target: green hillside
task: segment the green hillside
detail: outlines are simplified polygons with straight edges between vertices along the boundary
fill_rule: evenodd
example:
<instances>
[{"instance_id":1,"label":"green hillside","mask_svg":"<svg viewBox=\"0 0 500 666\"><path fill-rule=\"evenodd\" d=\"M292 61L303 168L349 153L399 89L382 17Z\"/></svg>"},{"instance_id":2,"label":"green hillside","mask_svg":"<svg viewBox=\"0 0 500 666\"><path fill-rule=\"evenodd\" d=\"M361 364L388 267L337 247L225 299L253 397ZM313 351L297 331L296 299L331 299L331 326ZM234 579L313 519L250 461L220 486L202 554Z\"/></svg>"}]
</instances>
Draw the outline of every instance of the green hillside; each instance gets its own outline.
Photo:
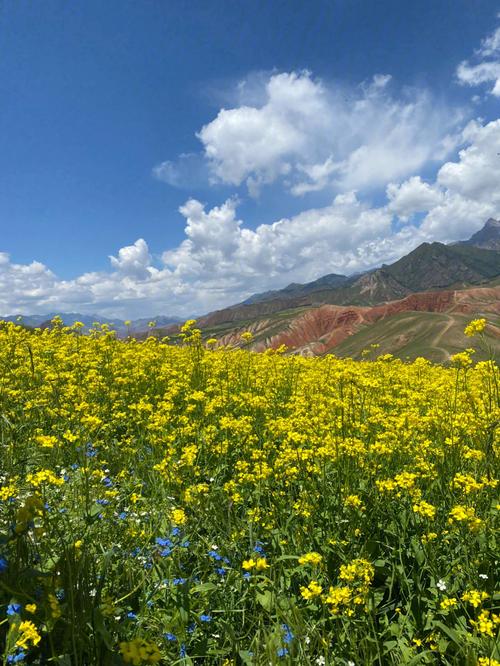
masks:
<instances>
[{"instance_id":1,"label":"green hillside","mask_svg":"<svg viewBox=\"0 0 500 666\"><path fill-rule=\"evenodd\" d=\"M333 349L336 356L343 357L361 358L364 350L375 344L380 346L369 355L373 357L389 353L399 358L412 360L420 356L435 362L447 362L452 355L469 347L475 347L477 351L474 357L477 360L486 359L487 353L479 348L478 338L467 338L463 333L464 328L473 317L469 315L425 312L403 312L363 328ZM488 314L489 325L486 334L486 339L496 355L500 359L500 318Z\"/></svg>"}]
</instances>

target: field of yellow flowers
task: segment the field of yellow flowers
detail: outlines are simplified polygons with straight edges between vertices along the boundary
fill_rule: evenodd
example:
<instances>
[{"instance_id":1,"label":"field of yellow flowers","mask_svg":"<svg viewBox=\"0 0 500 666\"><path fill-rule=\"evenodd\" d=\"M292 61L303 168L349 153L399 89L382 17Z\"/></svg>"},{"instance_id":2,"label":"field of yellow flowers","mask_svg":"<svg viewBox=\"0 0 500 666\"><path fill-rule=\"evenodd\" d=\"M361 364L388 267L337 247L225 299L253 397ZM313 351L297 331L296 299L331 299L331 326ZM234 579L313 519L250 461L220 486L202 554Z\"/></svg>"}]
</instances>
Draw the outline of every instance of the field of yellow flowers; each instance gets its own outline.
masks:
<instances>
[{"instance_id":1,"label":"field of yellow flowers","mask_svg":"<svg viewBox=\"0 0 500 666\"><path fill-rule=\"evenodd\" d=\"M451 367L434 366L422 358L408 364L388 356L360 362L327 357L307 359L271 351L261 354L204 343L193 321L184 325L181 345L151 336L143 342L117 339L104 325L83 336L78 324L68 329L56 320L52 329L30 331L13 324L0 323L0 655L2 662L70 666L135 664L297 665L432 664L498 666L500 661L499 490L500 419L499 368L491 361L472 364L469 351L456 356ZM471 323L468 333L481 335L483 320Z\"/></svg>"}]
</instances>

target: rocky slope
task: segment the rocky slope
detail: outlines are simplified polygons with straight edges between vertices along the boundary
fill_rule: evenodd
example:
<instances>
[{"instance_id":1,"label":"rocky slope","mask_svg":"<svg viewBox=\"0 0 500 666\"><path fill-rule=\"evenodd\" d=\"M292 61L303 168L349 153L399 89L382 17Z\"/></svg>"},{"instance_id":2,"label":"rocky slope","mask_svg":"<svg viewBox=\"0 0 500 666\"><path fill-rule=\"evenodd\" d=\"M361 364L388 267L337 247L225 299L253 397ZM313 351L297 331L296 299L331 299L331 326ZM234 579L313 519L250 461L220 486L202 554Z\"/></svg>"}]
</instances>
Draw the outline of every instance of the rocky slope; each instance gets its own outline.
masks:
<instances>
[{"instance_id":1,"label":"rocky slope","mask_svg":"<svg viewBox=\"0 0 500 666\"><path fill-rule=\"evenodd\" d=\"M404 298L373 306L351 306L325 305L309 308L300 312L289 311L279 319L263 317L243 326L214 327L207 330L207 335L218 335L219 345L241 345L241 333L248 329L255 335L251 347L257 351L286 345L290 352L308 355L322 355L330 352L335 353L345 340L362 330L367 331L375 324L392 318L403 313L445 314L458 322L461 327L474 316L486 316L490 322L489 333L500 347L500 328L495 323L500 324L500 286L494 285L460 290L445 290L412 294ZM369 334L362 338L369 344ZM411 331L408 331L406 342L411 338ZM432 340L429 338L429 350L432 350ZM463 346L467 346L465 338ZM445 317L444 322L450 320Z\"/></svg>"}]
</instances>

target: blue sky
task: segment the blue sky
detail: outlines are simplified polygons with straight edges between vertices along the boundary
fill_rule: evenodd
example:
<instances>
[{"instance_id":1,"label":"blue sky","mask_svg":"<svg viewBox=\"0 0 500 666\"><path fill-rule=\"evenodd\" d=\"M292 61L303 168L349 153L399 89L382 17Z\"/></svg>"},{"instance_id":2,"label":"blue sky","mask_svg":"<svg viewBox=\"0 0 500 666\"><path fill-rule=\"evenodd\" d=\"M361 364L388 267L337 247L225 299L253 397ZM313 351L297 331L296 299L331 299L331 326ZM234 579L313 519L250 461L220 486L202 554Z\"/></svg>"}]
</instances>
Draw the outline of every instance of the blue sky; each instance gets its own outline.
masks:
<instances>
[{"instance_id":1,"label":"blue sky","mask_svg":"<svg viewBox=\"0 0 500 666\"><path fill-rule=\"evenodd\" d=\"M500 94L492 91L500 76L499 3L482 0L390 1L339 0L302 2L90 1L83 3L6 1L1 6L2 56L0 67L2 144L0 197L1 251L11 256L0 261L0 314L73 308L122 316L201 312L239 300L253 291L333 272L353 272L392 258L427 239L450 240L477 229L500 206L494 182L486 193L456 180L471 165L463 163L458 151L470 149L469 158L497 140ZM403 123L385 145L383 139L397 123ZM250 234L260 225L266 225L258 238ZM361 224L349 242L348 229ZM317 225L312 237L300 233ZM286 218L278 231L271 225Z\"/></svg>"}]
</instances>

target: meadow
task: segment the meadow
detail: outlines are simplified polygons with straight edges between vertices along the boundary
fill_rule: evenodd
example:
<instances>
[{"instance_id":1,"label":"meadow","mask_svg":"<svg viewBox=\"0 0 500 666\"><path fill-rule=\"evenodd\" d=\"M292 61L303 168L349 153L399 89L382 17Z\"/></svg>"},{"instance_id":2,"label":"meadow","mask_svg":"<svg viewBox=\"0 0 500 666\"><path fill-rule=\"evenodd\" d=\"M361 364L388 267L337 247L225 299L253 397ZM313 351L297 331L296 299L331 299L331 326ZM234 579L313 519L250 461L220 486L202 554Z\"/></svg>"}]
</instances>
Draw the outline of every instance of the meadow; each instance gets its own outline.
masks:
<instances>
[{"instance_id":1,"label":"meadow","mask_svg":"<svg viewBox=\"0 0 500 666\"><path fill-rule=\"evenodd\" d=\"M184 325L181 341L158 340L153 331L145 341L119 340L105 325L84 336L78 324L66 329L57 319L51 329L31 331L13 324L0 324L0 655L3 663L50 664L64 666L169 664L260 665L499 665L500 597L499 534L500 372L493 360L475 363L469 350L457 354L448 368L420 358L409 364L372 350L365 360L289 356L281 349L261 353L217 347L215 340L203 341L192 320ZM472 346L481 343L485 323L481 319L468 326Z\"/></svg>"}]
</instances>

